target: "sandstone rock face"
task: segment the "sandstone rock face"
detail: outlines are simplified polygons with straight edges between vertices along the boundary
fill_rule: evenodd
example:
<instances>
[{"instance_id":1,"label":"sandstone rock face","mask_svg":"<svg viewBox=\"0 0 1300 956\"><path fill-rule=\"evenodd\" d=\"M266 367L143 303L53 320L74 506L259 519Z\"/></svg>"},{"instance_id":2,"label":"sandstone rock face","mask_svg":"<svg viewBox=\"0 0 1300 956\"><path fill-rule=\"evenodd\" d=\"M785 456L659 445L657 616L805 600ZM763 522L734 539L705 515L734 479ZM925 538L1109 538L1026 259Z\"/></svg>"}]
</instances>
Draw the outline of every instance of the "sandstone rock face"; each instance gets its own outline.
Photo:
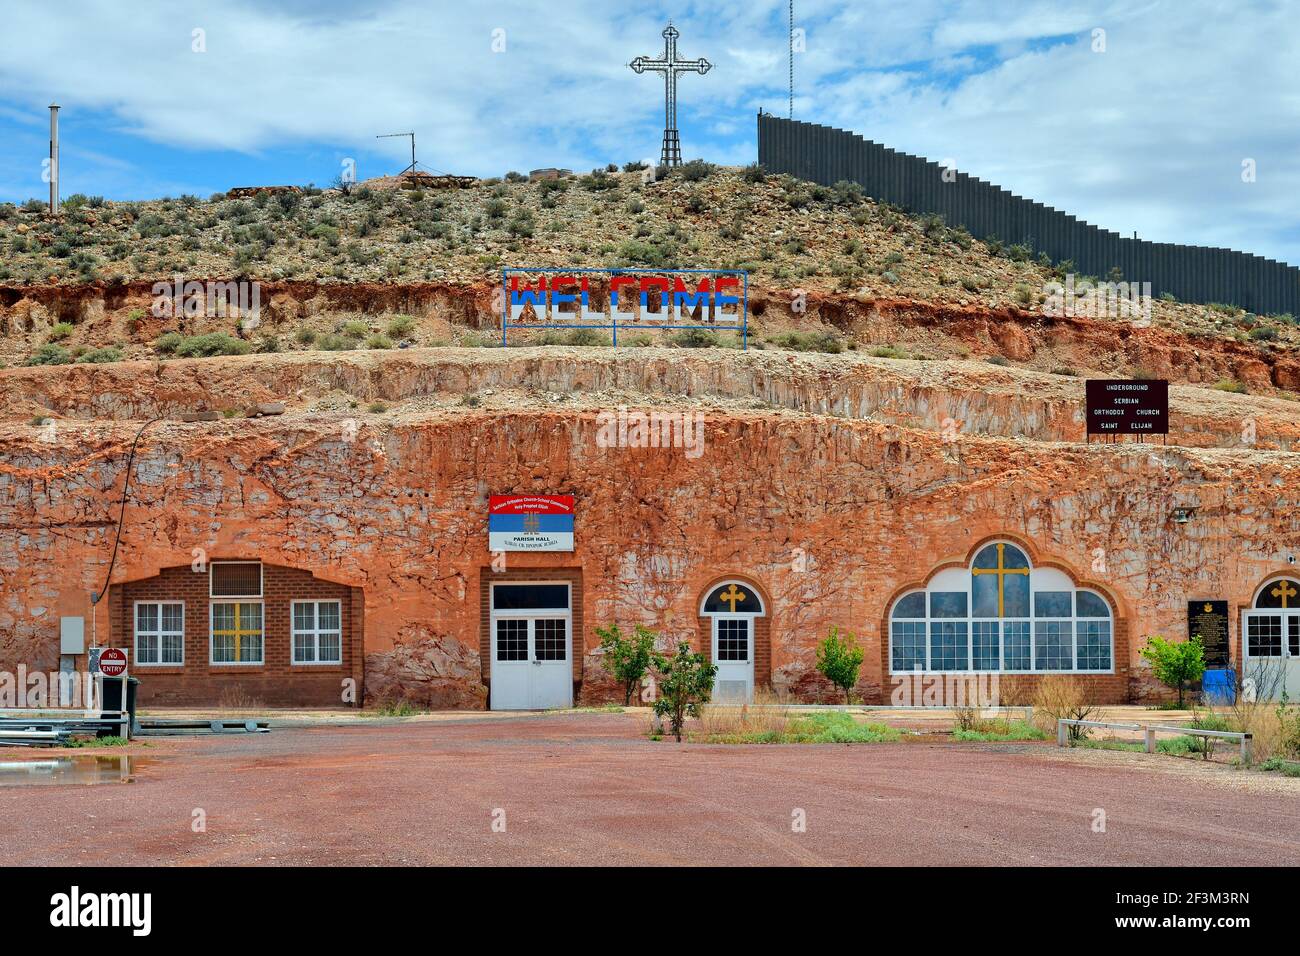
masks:
<instances>
[{"instance_id":1,"label":"sandstone rock face","mask_svg":"<svg viewBox=\"0 0 1300 956\"><path fill-rule=\"evenodd\" d=\"M529 568L582 569L586 633L574 637L583 658L582 700L612 699L617 691L600 669L592 627L612 621L649 624L666 636L698 640L697 614L704 589L723 574L750 579L770 597L774 689L806 699L834 699L813 667L816 644L833 624L856 632L868 648L860 688L873 697L885 694L881 631L891 598L993 536L1006 536L1112 597L1131 636L1130 654L1116 666L1127 681L1143 682L1137 650L1146 634L1184 635L1186 598L1225 597L1236 607L1300 553L1300 459L1279 451L1057 441L1076 411L1065 393L1001 395L961 386L961 369L924 369L937 377L929 392L884 362L845 366L814 391L819 370L782 356L575 362L530 353L463 363L353 359L326 364L289 356L273 371L243 360L167 364L150 380L137 368L72 369L62 380L25 369L0 372L0 394L10 409L35 402L65 415L51 432L21 419L0 423L0 669L58 667L58 616L83 614L101 642L131 642L96 619L88 595L103 588L131 441L142 419L217 390L247 405L304 389L327 390L346 378L363 398L429 394L451 377L463 388L546 380L594 390L562 409L531 406L512 395L502 407L416 406L386 417L317 409L264 418L152 425L137 447L114 581L190 563L196 547L212 558L260 558L364 589L367 696L404 696L436 706L481 707L479 582L494 573L485 534L489 493L571 493L578 501L574 554L507 554L506 572ZM639 401L704 414L705 440L698 457L675 448L601 447L597 416L614 404ZM1240 424L1215 394L1179 404L1206 436L1233 434ZM683 397L759 388L786 407L760 410ZM978 423L973 433L944 434L943 416ZM1268 403L1241 406L1266 426ZM1195 508L1192 522L1175 523L1174 508ZM1294 435L1294 423L1278 422L1278 434Z\"/></svg>"}]
</instances>

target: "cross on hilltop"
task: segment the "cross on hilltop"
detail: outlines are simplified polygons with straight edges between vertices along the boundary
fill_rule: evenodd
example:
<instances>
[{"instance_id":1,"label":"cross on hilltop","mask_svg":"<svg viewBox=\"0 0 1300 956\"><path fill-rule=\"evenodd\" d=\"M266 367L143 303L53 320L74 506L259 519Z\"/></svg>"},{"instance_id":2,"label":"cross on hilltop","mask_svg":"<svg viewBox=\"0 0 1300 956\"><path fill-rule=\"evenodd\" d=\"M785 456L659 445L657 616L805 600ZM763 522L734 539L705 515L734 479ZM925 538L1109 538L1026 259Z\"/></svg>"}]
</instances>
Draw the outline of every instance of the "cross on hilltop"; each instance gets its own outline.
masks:
<instances>
[{"instance_id":1,"label":"cross on hilltop","mask_svg":"<svg viewBox=\"0 0 1300 956\"><path fill-rule=\"evenodd\" d=\"M665 38L665 48L663 56L656 60L638 56L628 65L638 74L648 71L664 73L666 88L665 127L661 159L661 165L676 166L681 164L681 154L676 119L676 94L678 73L696 72L702 75L708 72L712 66L704 57L697 60L681 60L677 58L676 42L680 32L670 23L661 35Z\"/></svg>"}]
</instances>

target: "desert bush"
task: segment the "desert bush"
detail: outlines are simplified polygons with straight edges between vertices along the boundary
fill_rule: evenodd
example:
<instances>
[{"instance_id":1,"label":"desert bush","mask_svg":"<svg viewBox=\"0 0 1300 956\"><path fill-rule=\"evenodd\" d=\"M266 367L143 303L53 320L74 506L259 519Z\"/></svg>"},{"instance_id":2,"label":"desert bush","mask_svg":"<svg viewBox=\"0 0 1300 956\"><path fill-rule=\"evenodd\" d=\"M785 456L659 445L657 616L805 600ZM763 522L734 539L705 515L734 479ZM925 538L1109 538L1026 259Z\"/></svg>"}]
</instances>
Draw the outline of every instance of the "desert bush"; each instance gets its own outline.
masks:
<instances>
[{"instance_id":1,"label":"desert bush","mask_svg":"<svg viewBox=\"0 0 1300 956\"><path fill-rule=\"evenodd\" d=\"M659 717L668 719L671 732L679 743L682 739L686 717L698 717L702 707L710 701L717 667L705 659L703 654L692 651L690 643L681 641L672 657L654 653L653 658L654 667L659 676L654 713Z\"/></svg>"},{"instance_id":2,"label":"desert bush","mask_svg":"<svg viewBox=\"0 0 1300 956\"><path fill-rule=\"evenodd\" d=\"M72 361L72 357L66 348L55 343L47 343L40 346L24 363L28 366L55 365L67 364Z\"/></svg>"},{"instance_id":3,"label":"desert bush","mask_svg":"<svg viewBox=\"0 0 1300 956\"><path fill-rule=\"evenodd\" d=\"M107 346L86 351L77 358L77 363L100 364L121 361L123 357L121 349L115 346Z\"/></svg>"},{"instance_id":4,"label":"desert bush","mask_svg":"<svg viewBox=\"0 0 1300 956\"><path fill-rule=\"evenodd\" d=\"M1147 645L1139 654L1151 664L1154 676L1162 683L1177 690L1179 707L1184 706L1186 686L1200 680L1205 670L1202 640L1197 635L1184 642L1170 642L1159 636L1151 636Z\"/></svg>"},{"instance_id":5,"label":"desert bush","mask_svg":"<svg viewBox=\"0 0 1300 956\"><path fill-rule=\"evenodd\" d=\"M773 342L781 347L803 352L821 352L835 354L843 353L844 347L842 339L830 331L793 331L781 333L774 337Z\"/></svg>"},{"instance_id":6,"label":"desert bush","mask_svg":"<svg viewBox=\"0 0 1300 956\"><path fill-rule=\"evenodd\" d=\"M678 332L668 338L672 345L683 348L696 348L717 347L721 344L716 333L710 330L698 329L687 329Z\"/></svg>"},{"instance_id":7,"label":"desert bush","mask_svg":"<svg viewBox=\"0 0 1300 956\"><path fill-rule=\"evenodd\" d=\"M625 637L616 623L603 627L595 627L595 633L600 639L600 645L604 653L604 667L623 687L625 696L624 705L630 705L632 695L637 685L651 669L657 633L640 624L635 624L633 635Z\"/></svg>"},{"instance_id":8,"label":"desert bush","mask_svg":"<svg viewBox=\"0 0 1300 956\"><path fill-rule=\"evenodd\" d=\"M401 338L410 334L414 329L416 325L416 321L412 316L404 315L397 315L387 324L387 334L394 338Z\"/></svg>"},{"instance_id":9,"label":"desert bush","mask_svg":"<svg viewBox=\"0 0 1300 956\"><path fill-rule=\"evenodd\" d=\"M1035 721L1044 732L1055 734L1058 720L1062 719L1077 720L1089 720L1096 711L1096 705L1089 701L1084 684L1072 675L1055 674L1041 677L1035 692L1033 704ZM1068 728L1069 740L1077 741L1088 737L1087 728L1072 726Z\"/></svg>"},{"instance_id":10,"label":"desert bush","mask_svg":"<svg viewBox=\"0 0 1300 956\"><path fill-rule=\"evenodd\" d=\"M677 170L679 177L688 182L699 182L705 180L714 172L716 167L712 164L700 159L693 159L679 166Z\"/></svg>"},{"instance_id":11,"label":"desert bush","mask_svg":"<svg viewBox=\"0 0 1300 956\"><path fill-rule=\"evenodd\" d=\"M355 347L355 340L336 334L331 333L319 337L315 342L316 347L322 350L333 351L349 350Z\"/></svg>"},{"instance_id":12,"label":"desert bush","mask_svg":"<svg viewBox=\"0 0 1300 956\"><path fill-rule=\"evenodd\" d=\"M742 180L747 183L756 184L765 182L767 174L765 169L761 164L753 163L743 168L741 175Z\"/></svg>"},{"instance_id":13,"label":"desert bush","mask_svg":"<svg viewBox=\"0 0 1300 956\"><path fill-rule=\"evenodd\" d=\"M155 340L153 346L156 352L163 354L174 354L179 345L184 341L184 337L181 333L173 331L165 333Z\"/></svg>"},{"instance_id":14,"label":"desert bush","mask_svg":"<svg viewBox=\"0 0 1300 956\"><path fill-rule=\"evenodd\" d=\"M51 342L55 342L69 337L74 332L74 327L71 323L65 322L57 322L51 329L46 339Z\"/></svg>"},{"instance_id":15,"label":"desert bush","mask_svg":"<svg viewBox=\"0 0 1300 956\"><path fill-rule=\"evenodd\" d=\"M180 357L207 357L223 355L243 355L252 350L250 344L223 332L215 332L187 337L175 345L174 354Z\"/></svg>"},{"instance_id":16,"label":"desert bush","mask_svg":"<svg viewBox=\"0 0 1300 956\"><path fill-rule=\"evenodd\" d=\"M377 349L381 350L393 348L393 342L388 336L382 333L377 333L369 336L366 340L366 347L373 350Z\"/></svg>"},{"instance_id":17,"label":"desert bush","mask_svg":"<svg viewBox=\"0 0 1300 956\"><path fill-rule=\"evenodd\" d=\"M842 638L838 626L832 626L828 635L820 644L817 651L816 667L819 672L844 693L846 704L850 704L852 691L857 682L859 673L864 657L864 650L858 645L855 635L846 631Z\"/></svg>"}]
</instances>

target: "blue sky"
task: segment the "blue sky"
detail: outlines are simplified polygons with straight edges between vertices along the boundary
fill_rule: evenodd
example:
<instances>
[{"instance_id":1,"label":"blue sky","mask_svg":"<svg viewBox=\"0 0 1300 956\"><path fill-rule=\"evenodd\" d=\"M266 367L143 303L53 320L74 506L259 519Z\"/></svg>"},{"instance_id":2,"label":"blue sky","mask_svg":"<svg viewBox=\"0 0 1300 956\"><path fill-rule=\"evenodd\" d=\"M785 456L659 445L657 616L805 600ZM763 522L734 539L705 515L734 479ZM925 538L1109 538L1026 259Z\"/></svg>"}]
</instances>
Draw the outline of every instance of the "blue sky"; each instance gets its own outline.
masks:
<instances>
[{"instance_id":1,"label":"blue sky","mask_svg":"<svg viewBox=\"0 0 1300 956\"><path fill-rule=\"evenodd\" d=\"M488 175L555 164L576 169L657 156L662 128L662 80L627 69L634 55L659 55L668 18L681 30L680 53L712 61L710 74L681 78L680 123L684 154L737 165L755 158L755 112L786 112L786 3L766 0L617 4L592 0L512 0L451 4L439 0L238 2L96 2L7 0L0 44L0 202L42 196L50 101L62 104L62 190L125 199L217 191L256 183L330 183L350 157L361 178L398 171L407 161L405 140L375 140L375 134L414 129L422 163L433 170ZM797 0L796 23L807 39L796 60L796 118L847 128L890 146L941 161L1111 229L1152 239L1234 247L1300 264L1300 78L1293 66L1300 25L1287 2L955 0ZM1255 182L1242 182L1245 161L1254 161Z\"/></svg>"}]
</instances>

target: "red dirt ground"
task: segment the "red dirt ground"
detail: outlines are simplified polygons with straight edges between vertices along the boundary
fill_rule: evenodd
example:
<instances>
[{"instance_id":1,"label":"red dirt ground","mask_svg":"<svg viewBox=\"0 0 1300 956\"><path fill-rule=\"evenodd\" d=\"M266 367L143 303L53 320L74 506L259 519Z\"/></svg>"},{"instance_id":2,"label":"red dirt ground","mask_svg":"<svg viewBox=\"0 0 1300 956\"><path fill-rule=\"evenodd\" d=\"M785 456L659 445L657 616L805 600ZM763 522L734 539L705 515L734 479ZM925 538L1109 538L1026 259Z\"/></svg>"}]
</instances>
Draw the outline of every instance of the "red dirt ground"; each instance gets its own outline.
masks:
<instances>
[{"instance_id":1,"label":"red dirt ground","mask_svg":"<svg viewBox=\"0 0 1300 956\"><path fill-rule=\"evenodd\" d=\"M264 736L156 740L130 749L145 760L133 783L90 786L0 787L0 845L7 865L166 864L859 864L1300 865L1300 788L1285 782L1243 785L1249 774L1146 755L1062 752L1049 745L882 744L874 745L703 746L648 741L635 718L617 714L575 714L272 731ZM193 809L206 811L207 832L191 832ZM791 832L793 809L806 811L807 832ZM1094 807L1107 813L1107 833L1092 832ZM9 751L1 759L45 759L50 753ZM506 811L506 833L491 831L495 808Z\"/></svg>"}]
</instances>

